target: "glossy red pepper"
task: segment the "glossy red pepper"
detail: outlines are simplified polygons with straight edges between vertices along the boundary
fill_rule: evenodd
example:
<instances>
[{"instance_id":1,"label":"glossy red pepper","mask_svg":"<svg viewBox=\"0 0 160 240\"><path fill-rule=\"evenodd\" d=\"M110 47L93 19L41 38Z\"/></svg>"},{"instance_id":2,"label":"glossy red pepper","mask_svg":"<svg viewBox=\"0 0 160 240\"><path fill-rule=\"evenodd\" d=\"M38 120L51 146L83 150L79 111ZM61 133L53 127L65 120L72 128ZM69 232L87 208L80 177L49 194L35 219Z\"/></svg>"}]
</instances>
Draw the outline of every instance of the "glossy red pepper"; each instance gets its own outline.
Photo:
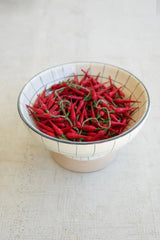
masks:
<instances>
[{"instance_id":1,"label":"glossy red pepper","mask_svg":"<svg viewBox=\"0 0 160 240\"><path fill-rule=\"evenodd\" d=\"M107 82L103 82L105 83L99 83L93 86L95 90L100 89L98 88L104 87Z\"/></svg>"},{"instance_id":2,"label":"glossy red pepper","mask_svg":"<svg viewBox=\"0 0 160 240\"><path fill-rule=\"evenodd\" d=\"M111 119L111 124L112 128L114 126L126 126L126 124L122 122L116 121L112 121Z\"/></svg>"},{"instance_id":3,"label":"glossy red pepper","mask_svg":"<svg viewBox=\"0 0 160 240\"><path fill-rule=\"evenodd\" d=\"M26 105L27 107L31 112L32 113L33 112L39 114L43 114L44 112L44 110L38 108L32 107L28 105Z\"/></svg>"},{"instance_id":4,"label":"glossy red pepper","mask_svg":"<svg viewBox=\"0 0 160 240\"><path fill-rule=\"evenodd\" d=\"M91 110L91 114L92 118L95 118L95 114L93 106L92 101L90 102Z\"/></svg>"},{"instance_id":5,"label":"glossy red pepper","mask_svg":"<svg viewBox=\"0 0 160 240\"><path fill-rule=\"evenodd\" d=\"M53 129L56 134L56 135L60 136L64 136L64 134L62 130L54 123L51 121L48 122L51 124L51 125Z\"/></svg>"},{"instance_id":6,"label":"glossy red pepper","mask_svg":"<svg viewBox=\"0 0 160 240\"><path fill-rule=\"evenodd\" d=\"M54 93L53 93L51 94L50 94L46 104L48 110L49 109L53 106L53 105L55 102L54 96L55 97Z\"/></svg>"},{"instance_id":7,"label":"glossy red pepper","mask_svg":"<svg viewBox=\"0 0 160 240\"><path fill-rule=\"evenodd\" d=\"M37 121L37 123L36 121L37 125L46 130L52 132L54 132L52 128L48 126L43 123Z\"/></svg>"},{"instance_id":8,"label":"glossy red pepper","mask_svg":"<svg viewBox=\"0 0 160 240\"><path fill-rule=\"evenodd\" d=\"M76 139L84 138L87 136L79 134L75 132L76 133L72 132L67 132L66 135L67 138L71 140Z\"/></svg>"},{"instance_id":9,"label":"glossy red pepper","mask_svg":"<svg viewBox=\"0 0 160 240\"><path fill-rule=\"evenodd\" d=\"M85 93L84 92L70 86L68 86L68 88L77 94L81 96L85 96Z\"/></svg>"},{"instance_id":10,"label":"glossy red pepper","mask_svg":"<svg viewBox=\"0 0 160 240\"><path fill-rule=\"evenodd\" d=\"M75 84L79 84L78 78L76 74L74 74L74 82Z\"/></svg>"},{"instance_id":11,"label":"glossy red pepper","mask_svg":"<svg viewBox=\"0 0 160 240\"><path fill-rule=\"evenodd\" d=\"M85 131L93 131L91 132L96 131L97 128L96 127L92 125L87 125L89 126L82 126L82 128L81 129Z\"/></svg>"},{"instance_id":12,"label":"glossy red pepper","mask_svg":"<svg viewBox=\"0 0 160 240\"><path fill-rule=\"evenodd\" d=\"M41 94L40 99L44 102L42 103L46 103L46 95L45 97L46 93L46 87Z\"/></svg>"},{"instance_id":13,"label":"glossy red pepper","mask_svg":"<svg viewBox=\"0 0 160 240\"><path fill-rule=\"evenodd\" d=\"M118 99L114 99L114 102L118 104L129 103L134 103L139 101L127 99L116 98Z\"/></svg>"},{"instance_id":14,"label":"glossy red pepper","mask_svg":"<svg viewBox=\"0 0 160 240\"><path fill-rule=\"evenodd\" d=\"M83 97L79 96L70 95L66 95L64 96L68 99L79 100L83 100Z\"/></svg>"},{"instance_id":15,"label":"glossy red pepper","mask_svg":"<svg viewBox=\"0 0 160 240\"><path fill-rule=\"evenodd\" d=\"M122 108L123 107L118 108L114 107L113 109L114 109L116 113L122 113L127 112L133 109L128 107Z\"/></svg>"},{"instance_id":16,"label":"glossy red pepper","mask_svg":"<svg viewBox=\"0 0 160 240\"><path fill-rule=\"evenodd\" d=\"M76 114L80 114L79 113L83 107L85 103L85 101L83 100L81 100L78 105L76 112Z\"/></svg>"},{"instance_id":17,"label":"glossy red pepper","mask_svg":"<svg viewBox=\"0 0 160 240\"><path fill-rule=\"evenodd\" d=\"M74 104L71 102L71 108L70 117L71 121L75 124L76 120L76 116Z\"/></svg>"},{"instance_id":18,"label":"glossy red pepper","mask_svg":"<svg viewBox=\"0 0 160 240\"><path fill-rule=\"evenodd\" d=\"M38 128L39 130L47 135L52 136L50 137L55 137L55 134L52 132L48 131L43 128L42 129L39 125Z\"/></svg>"}]
</instances>

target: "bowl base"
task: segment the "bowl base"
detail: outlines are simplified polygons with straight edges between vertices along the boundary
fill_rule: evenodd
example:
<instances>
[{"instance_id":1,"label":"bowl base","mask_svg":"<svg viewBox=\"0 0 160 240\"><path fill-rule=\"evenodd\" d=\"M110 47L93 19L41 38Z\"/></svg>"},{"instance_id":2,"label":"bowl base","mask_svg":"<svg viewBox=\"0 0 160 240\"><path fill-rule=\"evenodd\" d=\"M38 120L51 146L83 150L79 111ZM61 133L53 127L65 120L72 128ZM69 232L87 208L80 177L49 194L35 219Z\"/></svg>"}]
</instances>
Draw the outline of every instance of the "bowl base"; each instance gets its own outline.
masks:
<instances>
[{"instance_id":1,"label":"bowl base","mask_svg":"<svg viewBox=\"0 0 160 240\"><path fill-rule=\"evenodd\" d=\"M108 165L113 159L115 154L113 153L109 155L107 155L101 158L95 160L81 161L72 159L65 156L61 154L57 153L51 151L51 155L53 158L59 165L68 170L76 172L93 172L102 169Z\"/></svg>"}]
</instances>

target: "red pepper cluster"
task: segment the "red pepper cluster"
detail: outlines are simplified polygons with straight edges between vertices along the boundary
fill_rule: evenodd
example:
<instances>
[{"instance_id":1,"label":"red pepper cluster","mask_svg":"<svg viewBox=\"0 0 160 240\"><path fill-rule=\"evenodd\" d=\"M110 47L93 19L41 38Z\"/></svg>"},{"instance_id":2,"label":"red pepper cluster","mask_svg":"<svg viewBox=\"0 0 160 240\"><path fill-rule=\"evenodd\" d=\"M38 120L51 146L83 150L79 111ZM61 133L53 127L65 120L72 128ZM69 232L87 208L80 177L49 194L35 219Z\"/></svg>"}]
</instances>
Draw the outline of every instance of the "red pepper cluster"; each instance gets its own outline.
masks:
<instances>
[{"instance_id":1,"label":"red pepper cluster","mask_svg":"<svg viewBox=\"0 0 160 240\"><path fill-rule=\"evenodd\" d=\"M38 95L36 100L32 106L27 106L31 116L34 118L36 124L40 131L52 137L62 138L66 140L82 142L104 140L120 134L128 124L130 120L135 121L131 116L133 112L138 108L130 105L136 102L130 98L126 99L125 96L120 87L118 88L112 81L110 76L108 82L100 83L98 80L100 73L94 78L88 72L89 70L85 71L82 69L84 75L80 81L74 73L74 79L67 79L66 81L53 85L48 89L44 89L42 93Z\"/></svg>"}]
</instances>

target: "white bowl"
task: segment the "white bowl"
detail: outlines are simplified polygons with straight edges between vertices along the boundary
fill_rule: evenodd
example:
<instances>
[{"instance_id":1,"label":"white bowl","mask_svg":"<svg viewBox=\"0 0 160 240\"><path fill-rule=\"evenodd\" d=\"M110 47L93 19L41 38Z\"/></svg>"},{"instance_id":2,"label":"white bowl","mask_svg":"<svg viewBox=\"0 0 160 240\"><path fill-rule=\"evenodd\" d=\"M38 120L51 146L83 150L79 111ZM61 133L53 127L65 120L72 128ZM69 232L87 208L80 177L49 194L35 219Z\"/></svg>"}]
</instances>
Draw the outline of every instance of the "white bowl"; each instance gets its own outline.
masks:
<instances>
[{"instance_id":1,"label":"white bowl","mask_svg":"<svg viewBox=\"0 0 160 240\"><path fill-rule=\"evenodd\" d=\"M111 159L115 152L131 140L138 132L142 126L148 114L150 103L148 92L144 85L136 76L121 68L103 63L93 62L76 62L74 63L69 63L52 67L39 73L27 82L21 91L18 100L18 109L20 116L24 122L29 128L34 136L40 140L44 144L47 149L51 151L56 161L63 166L71 170L85 172L98 170L106 165ZM110 75L115 85L119 87L122 86L122 89L126 96L126 97L132 95L132 99L140 101L134 105L139 107L137 111L133 114L133 117L137 122L130 121L129 125L122 134L105 140L94 142L76 142L68 141L51 137L43 133L35 126L34 122L29 115L26 104L31 105L33 104L38 94L41 93L44 87L48 87L55 83L61 82L67 78L72 77L74 73L79 76L83 75L81 71L82 68L86 70L86 69L90 68L89 74L93 76L100 72L99 82L103 82L107 80Z\"/></svg>"}]
</instances>

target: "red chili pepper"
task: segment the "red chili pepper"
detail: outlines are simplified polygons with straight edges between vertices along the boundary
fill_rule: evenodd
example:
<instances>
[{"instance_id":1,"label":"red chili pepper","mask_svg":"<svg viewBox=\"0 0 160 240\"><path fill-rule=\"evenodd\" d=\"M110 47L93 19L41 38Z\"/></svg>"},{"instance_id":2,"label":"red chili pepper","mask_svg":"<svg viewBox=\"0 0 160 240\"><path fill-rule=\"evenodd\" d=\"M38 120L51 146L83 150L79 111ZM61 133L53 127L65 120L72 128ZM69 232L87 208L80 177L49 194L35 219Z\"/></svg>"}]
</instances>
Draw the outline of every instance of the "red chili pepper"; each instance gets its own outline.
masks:
<instances>
[{"instance_id":1,"label":"red chili pepper","mask_svg":"<svg viewBox=\"0 0 160 240\"><path fill-rule=\"evenodd\" d=\"M46 110L48 110L46 105L40 98L39 100L41 109Z\"/></svg>"},{"instance_id":2,"label":"red chili pepper","mask_svg":"<svg viewBox=\"0 0 160 240\"><path fill-rule=\"evenodd\" d=\"M100 72L99 72L96 77L95 79L96 81L96 84L100 75Z\"/></svg>"},{"instance_id":3,"label":"red chili pepper","mask_svg":"<svg viewBox=\"0 0 160 240\"><path fill-rule=\"evenodd\" d=\"M40 122L36 121L37 125L38 125L42 128L48 131L53 132L54 132L52 128Z\"/></svg>"},{"instance_id":4,"label":"red chili pepper","mask_svg":"<svg viewBox=\"0 0 160 240\"><path fill-rule=\"evenodd\" d=\"M103 95L107 90L108 89L102 89L98 91L97 94L99 95Z\"/></svg>"},{"instance_id":5,"label":"red chili pepper","mask_svg":"<svg viewBox=\"0 0 160 240\"><path fill-rule=\"evenodd\" d=\"M79 84L78 78L77 75L74 74L74 82L75 84Z\"/></svg>"},{"instance_id":6,"label":"red chili pepper","mask_svg":"<svg viewBox=\"0 0 160 240\"><path fill-rule=\"evenodd\" d=\"M81 100L78 105L76 112L77 115L81 110L85 103L85 101L83 100Z\"/></svg>"},{"instance_id":7,"label":"red chili pepper","mask_svg":"<svg viewBox=\"0 0 160 240\"><path fill-rule=\"evenodd\" d=\"M134 108L133 107L129 114L132 115L134 111L135 111L139 108L137 107Z\"/></svg>"},{"instance_id":8,"label":"red chili pepper","mask_svg":"<svg viewBox=\"0 0 160 240\"><path fill-rule=\"evenodd\" d=\"M118 90L118 94L123 97L125 97L125 95L120 89L120 87Z\"/></svg>"},{"instance_id":9,"label":"red chili pepper","mask_svg":"<svg viewBox=\"0 0 160 240\"><path fill-rule=\"evenodd\" d=\"M52 115L51 115L47 113L42 113L44 114L33 114L35 117L48 119L52 118Z\"/></svg>"},{"instance_id":10,"label":"red chili pepper","mask_svg":"<svg viewBox=\"0 0 160 240\"><path fill-rule=\"evenodd\" d=\"M111 127L110 126L109 130L111 133L115 133L117 135L118 134L118 130L114 128L114 129Z\"/></svg>"},{"instance_id":11,"label":"red chili pepper","mask_svg":"<svg viewBox=\"0 0 160 240\"><path fill-rule=\"evenodd\" d=\"M95 90L99 90L98 89L103 87L104 89L104 86L106 90L105 84L107 84L107 82L103 82L105 83L97 83L97 84L93 86Z\"/></svg>"},{"instance_id":12,"label":"red chili pepper","mask_svg":"<svg viewBox=\"0 0 160 240\"><path fill-rule=\"evenodd\" d=\"M101 109L99 113L102 118L105 114L106 113L102 110Z\"/></svg>"},{"instance_id":13,"label":"red chili pepper","mask_svg":"<svg viewBox=\"0 0 160 240\"><path fill-rule=\"evenodd\" d=\"M47 106L48 110L49 109L54 105L55 107L54 103L55 105L55 100L52 98Z\"/></svg>"},{"instance_id":14,"label":"red chili pepper","mask_svg":"<svg viewBox=\"0 0 160 240\"><path fill-rule=\"evenodd\" d=\"M60 114L59 111L54 111L51 115L52 117L56 116Z\"/></svg>"},{"instance_id":15,"label":"red chili pepper","mask_svg":"<svg viewBox=\"0 0 160 240\"><path fill-rule=\"evenodd\" d=\"M46 134L47 135L54 137L55 137L55 134L52 132L46 130L38 126L39 130Z\"/></svg>"},{"instance_id":16,"label":"red chili pepper","mask_svg":"<svg viewBox=\"0 0 160 240\"><path fill-rule=\"evenodd\" d=\"M90 90L89 88L79 86L81 87L79 88L83 93L84 91L85 96L87 94L89 94Z\"/></svg>"},{"instance_id":17,"label":"red chili pepper","mask_svg":"<svg viewBox=\"0 0 160 240\"><path fill-rule=\"evenodd\" d=\"M107 126L109 125L102 123L104 124L100 124L105 128L109 127Z\"/></svg>"},{"instance_id":18,"label":"red chili pepper","mask_svg":"<svg viewBox=\"0 0 160 240\"><path fill-rule=\"evenodd\" d=\"M72 126L68 126L70 127L61 128L61 129L63 132L64 133L68 132L74 127Z\"/></svg>"},{"instance_id":19,"label":"red chili pepper","mask_svg":"<svg viewBox=\"0 0 160 240\"><path fill-rule=\"evenodd\" d=\"M114 121L119 121L119 120L115 114L110 114L111 119L116 120Z\"/></svg>"},{"instance_id":20,"label":"red chili pepper","mask_svg":"<svg viewBox=\"0 0 160 240\"><path fill-rule=\"evenodd\" d=\"M106 103L106 99L104 97L100 96L97 97L101 100L103 100L101 103L102 108L103 107L105 107L109 110L112 110L112 108L110 104L108 103Z\"/></svg>"},{"instance_id":21,"label":"red chili pepper","mask_svg":"<svg viewBox=\"0 0 160 240\"><path fill-rule=\"evenodd\" d=\"M69 89L68 88L64 88L64 90L62 87L62 90L58 92L58 93L61 98L62 96L70 94Z\"/></svg>"},{"instance_id":22,"label":"red chili pepper","mask_svg":"<svg viewBox=\"0 0 160 240\"><path fill-rule=\"evenodd\" d=\"M43 102L46 103L46 95L45 97L46 93L46 87L41 94L41 96L40 97Z\"/></svg>"},{"instance_id":23,"label":"red chili pepper","mask_svg":"<svg viewBox=\"0 0 160 240\"><path fill-rule=\"evenodd\" d=\"M61 122L57 122L56 124L59 128L63 129L61 128L65 128L65 124Z\"/></svg>"},{"instance_id":24,"label":"red chili pepper","mask_svg":"<svg viewBox=\"0 0 160 240\"><path fill-rule=\"evenodd\" d=\"M53 84L50 88L50 89L55 90L56 90L62 87L62 84L60 83L56 83L58 84Z\"/></svg>"},{"instance_id":25,"label":"red chili pepper","mask_svg":"<svg viewBox=\"0 0 160 240\"><path fill-rule=\"evenodd\" d=\"M116 89L108 93L110 97L112 97L118 92L118 88L116 88Z\"/></svg>"},{"instance_id":26,"label":"red chili pepper","mask_svg":"<svg viewBox=\"0 0 160 240\"><path fill-rule=\"evenodd\" d=\"M79 100L83 100L83 97L79 96L67 95L69 96L65 95L66 98L69 99Z\"/></svg>"},{"instance_id":27,"label":"red chili pepper","mask_svg":"<svg viewBox=\"0 0 160 240\"><path fill-rule=\"evenodd\" d=\"M103 130L99 130L96 135L96 137L103 137L106 133L107 132Z\"/></svg>"},{"instance_id":28,"label":"red chili pepper","mask_svg":"<svg viewBox=\"0 0 160 240\"><path fill-rule=\"evenodd\" d=\"M92 85L91 93L92 99L93 101L97 101L97 95L95 90Z\"/></svg>"},{"instance_id":29,"label":"red chili pepper","mask_svg":"<svg viewBox=\"0 0 160 240\"><path fill-rule=\"evenodd\" d=\"M113 86L115 86L113 84L107 87L106 88L106 89L108 92L113 90Z\"/></svg>"},{"instance_id":30,"label":"red chili pepper","mask_svg":"<svg viewBox=\"0 0 160 240\"><path fill-rule=\"evenodd\" d=\"M55 112L55 109L56 111L59 107L58 104L54 104L54 105L49 111L51 114Z\"/></svg>"},{"instance_id":31,"label":"red chili pepper","mask_svg":"<svg viewBox=\"0 0 160 240\"><path fill-rule=\"evenodd\" d=\"M64 122L64 118L60 117L54 117L56 118L51 118L52 121L56 123L58 122L61 123L62 122L63 123Z\"/></svg>"},{"instance_id":32,"label":"red chili pepper","mask_svg":"<svg viewBox=\"0 0 160 240\"><path fill-rule=\"evenodd\" d=\"M122 123L127 124L127 119L125 118L123 118Z\"/></svg>"},{"instance_id":33,"label":"red chili pepper","mask_svg":"<svg viewBox=\"0 0 160 240\"><path fill-rule=\"evenodd\" d=\"M96 141L96 140L95 136L85 136L85 141L89 142Z\"/></svg>"},{"instance_id":34,"label":"red chili pepper","mask_svg":"<svg viewBox=\"0 0 160 240\"><path fill-rule=\"evenodd\" d=\"M68 88L77 94L81 96L85 96L85 93L79 90L77 90L77 89L70 86L68 86Z\"/></svg>"},{"instance_id":35,"label":"red chili pepper","mask_svg":"<svg viewBox=\"0 0 160 240\"><path fill-rule=\"evenodd\" d=\"M97 84L97 80L92 77L91 80L93 85L96 85Z\"/></svg>"},{"instance_id":36,"label":"red chili pepper","mask_svg":"<svg viewBox=\"0 0 160 240\"><path fill-rule=\"evenodd\" d=\"M124 129L127 124L127 119L125 117L122 121L122 123L126 124L125 125L120 127L119 130L118 134L122 134L121 133Z\"/></svg>"},{"instance_id":37,"label":"red chili pepper","mask_svg":"<svg viewBox=\"0 0 160 240\"><path fill-rule=\"evenodd\" d=\"M124 114L125 118L126 116L129 120L130 119L135 122L136 122L126 111Z\"/></svg>"},{"instance_id":38,"label":"red chili pepper","mask_svg":"<svg viewBox=\"0 0 160 240\"><path fill-rule=\"evenodd\" d=\"M84 76L81 80L80 83L81 84L85 81L87 77L90 78L90 75L89 77L88 73L90 69L88 68L87 72L86 70L85 72L82 68L81 71L86 74Z\"/></svg>"},{"instance_id":39,"label":"red chili pepper","mask_svg":"<svg viewBox=\"0 0 160 240\"><path fill-rule=\"evenodd\" d=\"M79 129L82 129L82 125L81 122L77 121L76 123L76 127Z\"/></svg>"},{"instance_id":40,"label":"red chili pepper","mask_svg":"<svg viewBox=\"0 0 160 240\"><path fill-rule=\"evenodd\" d=\"M111 76L109 76L110 86L113 90L113 85L112 81Z\"/></svg>"},{"instance_id":41,"label":"red chili pepper","mask_svg":"<svg viewBox=\"0 0 160 240\"><path fill-rule=\"evenodd\" d=\"M77 139L84 138L87 136L79 134L75 132L76 133L72 132L68 132L67 134L66 132L66 137L71 140L73 139Z\"/></svg>"},{"instance_id":42,"label":"red chili pepper","mask_svg":"<svg viewBox=\"0 0 160 240\"><path fill-rule=\"evenodd\" d=\"M74 125L76 121L76 116L74 104L71 102L71 107L70 118L73 123Z\"/></svg>"},{"instance_id":43,"label":"red chili pepper","mask_svg":"<svg viewBox=\"0 0 160 240\"><path fill-rule=\"evenodd\" d=\"M80 116L79 121L81 124L84 120L85 106L82 111L82 114Z\"/></svg>"},{"instance_id":44,"label":"red chili pepper","mask_svg":"<svg viewBox=\"0 0 160 240\"><path fill-rule=\"evenodd\" d=\"M89 88L90 84L91 78L90 76L87 80L87 78L83 80L83 78L81 84L84 88L85 87L88 86Z\"/></svg>"},{"instance_id":45,"label":"red chili pepper","mask_svg":"<svg viewBox=\"0 0 160 240\"><path fill-rule=\"evenodd\" d=\"M91 114L92 118L95 118L95 114L93 106L92 101L90 102L91 110Z\"/></svg>"},{"instance_id":46,"label":"red chili pepper","mask_svg":"<svg viewBox=\"0 0 160 240\"><path fill-rule=\"evenodd\" d=\"M39 99L40 97L38 93L37 98L34 103L33 106L33 107L38 108L39 108Z\"/></svg>"},{"instance_id":47,"label":"red chili pepper","mask_svg":"<svg viewBox=\"0 0 160 240\"><path fill-rule=\"evenodd\" d=\"M52 114L50 118L47 118L46 116L46 120L42 120L43 124L44 123L50 122L48 121L50 120L56 123L63 123L64 122L64 118L60 117L53 117Z\"/></svg>"},{"instance_id":48,"label":"red chili pepper","mask_svg":"<svg viewBox=\"0 0 160 240\"><path fill-rule=\"evenodd\" d=\"M86 108L84 108L84 115L85 119L88 119L88 114Z\"/></svg>"},{"instance_id":49,"label":"red chili pepper","mask_svg":"<svg viewBox=\"0 0 160 240\"><path fill-rule=\"evenodd\" d=\"M125 126L127 125L121 122L115 121L113 121L111 119L111 124L112 128L114 126Z\"/></svg>"},{"instance_id":50,"label":"red chili pepper","mask_svg":"<svg viewBox=\"0 0 160 240\"><path fill-rule=\"evenodd\" d=\"M62 130L55 124L51 121L49 121L54 130L54 131L56 134L56 135L60 136L64 136L64 134Z\"/></svg>"},{"instance_id":51,"label":"red chili pepper","mask_svg":"<svg viewBox=\"0 0 160 240\"><path fill-rule=\"evenodd\" d=\"M114 98L114 102L118 104L129 103L134 103L139 101L127 99L116 98L115 100Z\"/></svg>"},{"instance_id":52,"label":"red chili pepper","mask_svg":"<svg viewBox=\"0 0 160 240\"><path fill-rule=\"evenodd\" d=\"M104 95L107 101L112 102L113 101L112 97L109 96L108 93L105 93Z\"/></svg>"},{"instance_id":53,"label":"red chili pepper","mask_svg":"<svg viewBox=\"0 0 160 240\"><path fill-rule=\"evenodd\" d=\"M108 137L104 135L103 137L99 136L101 137L95 136L89 136L85 137L85 141L90 142L102 140L108 138Z\"/></svg>"},{"instance_id":54,"label":"red chili pepper","mask_svg":"<svg viewBox=\"0 0 160 240\"><path fill-rule=\"evenodd\" d=\"M97 128L96 127L92 125L87 125L89 126L82 126L81 130L82 129L84 131L93 131L91 132L96 131Z\"/></svg>"},{"instance_id":55,"label":"red chili pepper","mask_svg":"<svg viewBox=\"0 0 160 240\"><path fill-rule=\"evenodd\" d=\"M127 104L124 106L129 107L130 107L130 102L127 102L129 103L125 103ZM131 100L131 94L129 98L128 100Z\"/></svg>"},{"instance_id":56,"label":"red chili pepper","mask_svg":"<svg viewBox=\"0 0 160 240\"><path fill-rule=\"evenodd\" d=\"M96 136L97 134L97 132L89 132L88 131L87 136Z\"/></svg>"},{"instance_id":57,"label":"red chili pepper","mask_svg":"<svg viewBox=\"0 0 160 240\"><path fill-rule=\"evenodd\" d=\"M76 133L77 133L72 127L69 132Z\"/></svg>"},{"instance_id":58,"label":"red chili pepper","mask_svg":"<svg viewBox=\"0 0 160 240\"><path fill-rule=\"evenodd\" d=\"M69 122L67 122L69 121L64 119L65 127L65 128L72 127L73 127L73 125L71 126Z\"/></svg>"},{"instance_id":59,"label":"red chili pepper","mask_svg":"<svg viewBox=\"0 0 160 240\"><path fill-rule=\"evenodd\" d=\"M122 108L117 108L112 106L116 113L122 113L132 110L133 108L126 107L124 108L120 107Z\"/></svg>"},{"instance_id":60,"label":"red chili pepper","mask_svg":"<svg viewBox=\"0 0 160 240\"><path fill-rule=\"evenodd\" d=\"M51 93L48 98L46 104L47 108L50 109L55 102L54 97L55 97L54 93Z\"/></svg>"},{"instance_id":61,"label":"red chili pepper","mask_svg":"<svg viewBox=\"0 0 160 240\"><path fill-rule=\"evenodd\" d=\"M43 114L44 112L44 110L38 108L32 107L28 105L26 105L29 110L39 114Z\"/></svg>"},{"instance_id":62,"label":"red chili pepper","mask_svg":"<svg viewBox=\"0 0 160 240\"><path fill-rule=\"evenodd\" d=\"M73 104L74 106L74 108L76 108L78 101L77 99Z\"/></svg>"}]
</instances>

